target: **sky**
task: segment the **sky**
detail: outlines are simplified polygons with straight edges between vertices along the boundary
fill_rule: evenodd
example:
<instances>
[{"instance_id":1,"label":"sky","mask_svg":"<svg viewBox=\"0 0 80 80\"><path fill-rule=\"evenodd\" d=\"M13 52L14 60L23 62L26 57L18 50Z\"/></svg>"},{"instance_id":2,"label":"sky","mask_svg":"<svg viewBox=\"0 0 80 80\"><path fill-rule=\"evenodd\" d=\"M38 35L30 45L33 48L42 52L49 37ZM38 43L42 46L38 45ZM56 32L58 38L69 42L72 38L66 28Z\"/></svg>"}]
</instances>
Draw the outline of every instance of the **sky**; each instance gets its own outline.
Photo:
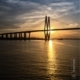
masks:
<instances>
[{"instance_id":1,"label":"sky","mask_svg":"<svg viewBox=\"0 0 80 80\"><path fill-rule=\"evenodd\" d=\"M8 32L21 31L37 29L44 29L44 18L46 15L50 16L51 22L51 27L54 28L65 28L69 27L67 28L72 27L72 28L75 27L80 27L80 19L79 21L80 15L79 16L80 12L80 0L0 0L0 33ZM73 34L75 33L75 36L78 31L74 31ZM60 23L63 22L65 22L65 23ZM67 23L68 24L64 24L66 23ZM55 20L56 18L57 20ZM58 19L59 21L57 21ZM61 22L59 22L60 20Z\"/></svg>"}]
</instances>

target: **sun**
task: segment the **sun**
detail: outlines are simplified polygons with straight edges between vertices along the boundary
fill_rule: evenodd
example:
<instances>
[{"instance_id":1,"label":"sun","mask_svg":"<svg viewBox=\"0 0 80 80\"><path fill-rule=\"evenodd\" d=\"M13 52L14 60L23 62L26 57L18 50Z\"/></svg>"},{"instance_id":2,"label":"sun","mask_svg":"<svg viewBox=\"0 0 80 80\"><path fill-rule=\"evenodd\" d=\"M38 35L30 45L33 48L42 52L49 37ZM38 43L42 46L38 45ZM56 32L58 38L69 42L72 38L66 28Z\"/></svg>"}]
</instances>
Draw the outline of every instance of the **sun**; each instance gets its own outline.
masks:
<instances>
[{"instance_id":1,"label":"sun","mask_svg":"<svg viewBox=\"0 0 80 80\"><path fill-rule=\"evenodd\" d=\"M55 31L51 31L50 29L50 31L51 34L55 33ZM51 29L55 29L53 27L49 28Z\"/></svg>"},{"instance_id":2,"label":"sun","mask_svg":"<svg viewBox=\"0 0 80 80\"><path fill-rule=\"evenodd\" d=\"M50 33L53 34L54 32L50 30Z\"/></svg>"}]
</instances>

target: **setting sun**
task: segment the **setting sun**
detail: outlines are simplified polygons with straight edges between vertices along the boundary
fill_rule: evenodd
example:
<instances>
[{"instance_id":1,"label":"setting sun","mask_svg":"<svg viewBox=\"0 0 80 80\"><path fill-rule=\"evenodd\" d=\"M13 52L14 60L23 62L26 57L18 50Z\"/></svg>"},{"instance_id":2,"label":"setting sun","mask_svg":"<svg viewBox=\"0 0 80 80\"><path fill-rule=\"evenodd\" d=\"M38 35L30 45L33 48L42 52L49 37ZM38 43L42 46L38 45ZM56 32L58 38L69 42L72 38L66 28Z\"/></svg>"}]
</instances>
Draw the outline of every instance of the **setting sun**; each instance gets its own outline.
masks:
<instances>
[{"instance_id":1,"label":"setting sun","mask_svg":"<svg viewBox=\"0 0 80 80\"><path fill-rule=\"evenodd\" d=\"M50 29L50 31L51 34L55 33L55 31L51 31ZM55 29L53 27L49 28L51 29Z\"/></svg>"}]
</instances>

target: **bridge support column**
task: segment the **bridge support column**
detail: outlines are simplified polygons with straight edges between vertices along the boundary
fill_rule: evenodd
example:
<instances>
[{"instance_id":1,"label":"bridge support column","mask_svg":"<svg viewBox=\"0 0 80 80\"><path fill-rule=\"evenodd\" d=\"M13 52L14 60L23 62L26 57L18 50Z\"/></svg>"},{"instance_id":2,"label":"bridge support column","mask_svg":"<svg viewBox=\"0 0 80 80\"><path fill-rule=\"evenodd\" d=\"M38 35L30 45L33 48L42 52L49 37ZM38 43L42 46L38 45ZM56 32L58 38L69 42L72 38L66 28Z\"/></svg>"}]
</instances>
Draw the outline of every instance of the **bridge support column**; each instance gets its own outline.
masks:
<instances>
[{"instance_id":1,"label":"bridge support column","mask_svg":"<svg viewBox=\"0 0 80 80\"><path fill-rule=\"evenodd\" d=\"M10 33L10 39L12 39L12 33Z\"/></svg>"},{"instance_id":2,"label":"bridge support column","mask_svg":"<svg viewBox=\"0 0 80 80\"><path fill-rule=\"evenodd\" d=\"M19 40L21 37L19 32L19 34Z\"/></svg>"},{"instance_id":3,"label":"bridge support column","mask_svg":"<svg viewBox=\"0 0 80 80\"><path fill-rule=\"evenodd\" d=\"M6 34L6 40L8 38L8 34Z\"/></svg>"},{"instance_id":4,"label":"bridge support column","mask_svg":"<svg viewBox=\"0 0 80 80\"><path fill-rule=\"evenodd\" d=\"M19 33L19 39L22 39L22 33Z\"/></svg>"},{"instance_id":5,"label":"bridge support column","mask_svg":"<svg viewBox=\"0 0 80 80\"><path fill-rule=\"evenodd\" d=\"M30 31L29 33L29 41L30 39Z\"/></svg>"},{"instance_id":6,"label":"bridge support column","mask_svg":"<svg viewBox=\"0 0 80 80\"><path fill-rule=\"evenodd\" d=\"M17 36L17 33L14 33L14 37L16 40Z\"/></svg>"},{"instance_id":7,"label":"bridge support column","mask_svg":"<svg viewBox=\"0 0 80 80\"><path fill-rule=\"evenodd\" d=\"M45 20L45 24L44 29L45 41L49 41L50 39L50 17L47 17L46 15Z\"/></svg>"},{"instance_id":8,"label":"bridge support column","mask_svg":"<svg viewBox=\"0 0 80 80\"><path fill-rule=\"evenodd\" d=\"M24 32L24 39L26 39L26 32Z\"/></svg>"},{"instance_id":9,"label":"bridge support column","mask_svg":"<svg viewBox=\"0 0 80 80\"><path fill-rule=\"evenodd\" d=\"M21 34L21 40L22 38L22 32Z\"/></svg>"},{"instance_id":10,"label":"bridge support column","mask_svg":"<svg viewBox=\"0 0 80 80\"><path fill-rule=\"evenodd\" d=\"M4 34L3 35L2 33L1 38L4 38Z\"/></svg>"}]
</instances>

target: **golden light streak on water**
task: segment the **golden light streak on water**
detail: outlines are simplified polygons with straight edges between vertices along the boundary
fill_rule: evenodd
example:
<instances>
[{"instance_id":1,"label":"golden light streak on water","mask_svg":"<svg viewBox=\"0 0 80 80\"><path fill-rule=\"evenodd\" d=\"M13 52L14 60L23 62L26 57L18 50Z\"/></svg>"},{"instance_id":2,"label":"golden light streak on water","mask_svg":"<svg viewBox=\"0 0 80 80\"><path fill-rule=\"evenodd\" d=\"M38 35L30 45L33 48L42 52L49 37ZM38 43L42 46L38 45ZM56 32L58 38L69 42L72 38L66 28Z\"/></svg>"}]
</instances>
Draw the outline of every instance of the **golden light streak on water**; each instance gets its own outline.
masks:
<instances>
[{"instance_id":1,"label":"golden light streak on water","mask_svg":"<svg viewBox=\"0 0 80 80\"><path fill-rule=\"evenodd\" d=\"M48 75L52 75L56 73L55 72L56 66L55 68L56 64L56 60L55 56L56 58L55 53L55 49L52 41L50 39L48 47L48 63L47 67L48 71ZM52 80L52 77L50 77L51 79Z\"/></svg>"}]
</instances>

